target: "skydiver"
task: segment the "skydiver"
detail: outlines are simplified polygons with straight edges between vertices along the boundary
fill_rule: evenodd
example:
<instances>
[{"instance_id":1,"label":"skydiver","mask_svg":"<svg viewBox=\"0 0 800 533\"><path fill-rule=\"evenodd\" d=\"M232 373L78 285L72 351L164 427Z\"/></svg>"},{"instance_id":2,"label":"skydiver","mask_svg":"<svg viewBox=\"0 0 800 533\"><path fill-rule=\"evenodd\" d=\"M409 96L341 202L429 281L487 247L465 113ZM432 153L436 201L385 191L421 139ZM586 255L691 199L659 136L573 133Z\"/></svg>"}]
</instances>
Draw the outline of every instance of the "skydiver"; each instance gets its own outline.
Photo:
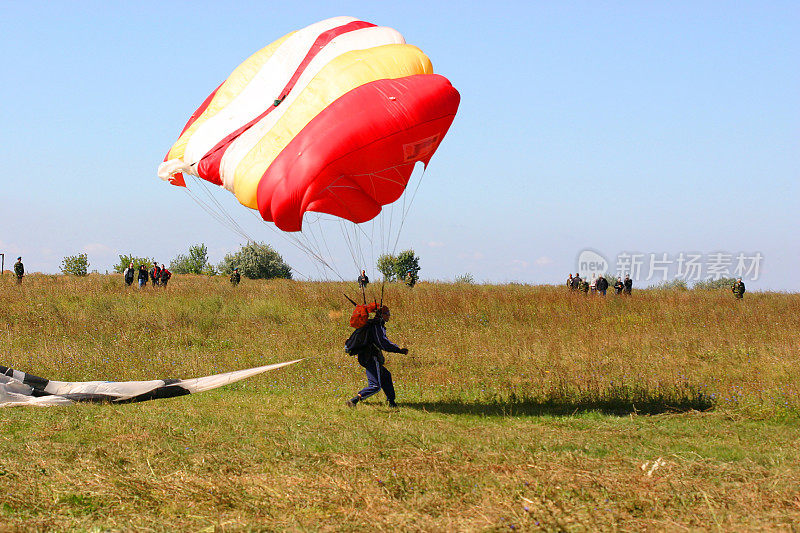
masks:
<instances>
[{"instance_id":1,"label":"skydiver","mask_svg":"<svg viewBox=\"0 0 800 533\"><path fill-rule=\"evenodd\" d=\"M241 277L238 268L234 268L234 269L230 277L230 281L233 286L236 287L240 282Z\"/></svg>"},{"instance_id":2,"label":"skydiver","mask_svg":"<svg viewBox=\"0 0 800 533\"><path fill-rule=\"evenodd\" d=\"M14 266L14 270L16 277L16 283L21 284L23 280L24 274L25 273L24 266L21 260L21 257L18 257L16 262Z\"/></svg>"},{"instance_id":3,"label":"skydiver","mask_svg":"<svg viewBox=\"0 0 800 533\"><path fill-rule=\"evenodd\" d=\"M369 320L363 328L367 328L365 332L366 336L362 346L358 347L351 353L357 355L359 364L365 368L368 384L354 397L346 401L347 407L354 408L358 402L377 393L382 389L386 395L390 407L397 407L395 401L396 397L391 374L385 367L385 357L381 350L407 355L408 349L399 347L387 338L385 323L390 320L390 312L388 307L383 306L376 310L376 317Z\"/></svg>"}]
</instances>

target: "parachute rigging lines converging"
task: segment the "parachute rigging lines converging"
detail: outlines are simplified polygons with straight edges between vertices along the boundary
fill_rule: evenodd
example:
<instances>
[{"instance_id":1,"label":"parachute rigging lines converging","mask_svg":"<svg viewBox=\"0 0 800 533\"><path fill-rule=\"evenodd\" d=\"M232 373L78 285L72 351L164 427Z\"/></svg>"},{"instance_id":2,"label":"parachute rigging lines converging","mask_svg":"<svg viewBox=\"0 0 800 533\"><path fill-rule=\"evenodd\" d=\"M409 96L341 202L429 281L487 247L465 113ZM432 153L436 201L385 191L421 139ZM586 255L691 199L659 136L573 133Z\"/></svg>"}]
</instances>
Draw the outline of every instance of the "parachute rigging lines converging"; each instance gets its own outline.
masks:
<instances>
[{"instance_id":1,"label":"parachute rigging lines converging","mask_svg":"<svg viewBox=\"0 0 800 533\"><path fill-rule=\"evenodd\" d=\"M319 265L340 277L328 241L329 233L320 231L319 220L336 220L356 269L374 259L376 230L381 230L379 252L387 252L393 237L396 242L408 211L404 194L417 164L426 167L451 125L461 97L446 78L434 73L430 60L418 47L407 44L398 31L348 17L333 17L288 34L252 55L232 72L194 112L158 170L160 178L185 188L188 176L197 177L206 193L205 181L232 191L239 203L255 211ZM221 223L249 240L254 240L210 193L205 198L191 192L193 199ZM389 219L365 228L360 226L384 212L389 205ZM404 200L396 221L391 206L402 196ZM397 237L385 236L395 228ZM369 253L360 242L369 242Z\"/></svg>"},{"instance_id":2,"label":"parachute rigging lines converging","mask_svg":"<svg viewBox=\"0 0 800 533\"><path fill-rule=\"evenodd\" d=\"M78 402L130 403L181 396L209 390L233 383L262 373L284 367L298 362L303 359L291 361L198 378L181 380L175 379L118 382L102 381L72 382L53 381L0 365L0 407L30 405L44 406L67 405Z\"/></svg>"}]
</instances>

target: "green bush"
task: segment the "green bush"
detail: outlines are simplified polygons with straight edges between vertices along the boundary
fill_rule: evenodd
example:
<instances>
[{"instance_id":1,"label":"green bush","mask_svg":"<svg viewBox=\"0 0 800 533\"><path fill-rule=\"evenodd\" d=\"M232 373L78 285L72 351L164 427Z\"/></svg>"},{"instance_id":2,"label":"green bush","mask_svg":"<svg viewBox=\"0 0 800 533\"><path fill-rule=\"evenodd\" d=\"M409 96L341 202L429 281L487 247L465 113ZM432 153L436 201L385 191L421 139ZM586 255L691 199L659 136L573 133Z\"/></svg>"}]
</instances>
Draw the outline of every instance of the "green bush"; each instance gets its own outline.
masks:
<instances>
[{"instance_id":1,"label":"green bush","mask_svg":"<svg viewBox=\"0 0 800 533\"><path fill-rule=\"evenodd\" d=\"M283 259L269 244L250 242L235 253L226 255L223 260L218 266L219 271L228 275L232 273L234 268L239 268L240 274L250 279L270 279L274 278L291 279L291 268Z\"/></svg>"},{"instance_id":2,"label":"green bush","mask_svg":"<svg viewBox=\"0 0 800 533\"><path fill-rule=\"evenodd\" d=\"M169 269L176 274L203 274L208 264L207 248L203 243L190 247L188 255L179 255L171 261Z\"/></svg>"},{"instance_id":3,"label":"green bush","mask_svg":"<svg viewBox=\"0 0 800 533\"><path fill-rule=\"evenodd\" d=\"M88 267L89 265L87 253L82 253L77 255L64 257L61 264L61 273L78 276L86 276L88 273Z\"/></svg>"},{"instance_id":4,"label":"green bush","mask_svg":"<svg viewBox=\"0 0 800 533\"><path fill-rule=\"evenodd\" d=\"M388 254L381 254L377 260L377 268L381 273L383 275L384 281L394 281L396 277L395 268L395 263L396 259L395 256Z\"/></svg>"}]
</instances>

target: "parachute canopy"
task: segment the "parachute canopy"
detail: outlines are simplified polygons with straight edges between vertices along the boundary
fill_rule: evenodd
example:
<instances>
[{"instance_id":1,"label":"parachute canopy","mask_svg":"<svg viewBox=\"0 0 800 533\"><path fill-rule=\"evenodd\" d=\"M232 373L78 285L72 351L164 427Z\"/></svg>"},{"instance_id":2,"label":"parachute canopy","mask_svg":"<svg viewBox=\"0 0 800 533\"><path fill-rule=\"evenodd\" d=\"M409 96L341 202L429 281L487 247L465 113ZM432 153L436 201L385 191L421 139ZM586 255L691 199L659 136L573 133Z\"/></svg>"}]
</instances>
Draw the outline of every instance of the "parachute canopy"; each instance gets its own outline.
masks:
<instances>
[{"instance_id":1,"label":"parachute canopy","mask_svg":"<svg viewBox=\"0 0 800 533\"><path fill-rule=\"evenodd\" d=\"M113 382L105 381L65 382L50 380L0 365L0 407L26 405L50 406L57 405L67 405L77 402L93 402L132 403L155 399L176 397L209 390L233 383L252 376L293 364L302 360L296 360L270 365L191 379L163 379L144 381Z\"/></svg>"},{"instance_id":2,"label":"parachute canopy","mask_svg":"<svg viewBox=\"0 0 800 533\"><path fill-rule=\"evenodd\" d=\"M331 214L357 223L369 221L380 213L382 206L394 202L403 194L416 162L428 163L452 123L461 98L447 79L434 73L429 59L418 47L407 44L396 30L347 17L334 17L287 34L244 61L194 112L158 170L159 177L177 185L184 185L183 172L222 186L234 193L241 204L259 211L262 217L284 231L301 231L303 214L308 211Z\"/></svg>"}]
</instances>

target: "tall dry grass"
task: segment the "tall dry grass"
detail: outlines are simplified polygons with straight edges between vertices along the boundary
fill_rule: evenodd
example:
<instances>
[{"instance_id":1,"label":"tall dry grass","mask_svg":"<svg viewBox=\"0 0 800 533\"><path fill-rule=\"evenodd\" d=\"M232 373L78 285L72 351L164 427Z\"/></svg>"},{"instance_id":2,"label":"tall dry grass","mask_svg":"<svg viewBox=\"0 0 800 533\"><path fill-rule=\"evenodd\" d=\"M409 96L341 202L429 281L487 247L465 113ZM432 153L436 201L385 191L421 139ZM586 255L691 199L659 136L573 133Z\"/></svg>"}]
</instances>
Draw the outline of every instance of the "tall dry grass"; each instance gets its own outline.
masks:
<instances>
[{"instance_id":1,"label":"tall dry grass","mask_svg":"<svg viewBox=\"0 0 800 533\"><path fill-rule=\"evenodd\" d=\"M414 290L398 284L385 285L384 299L394 313L388 327L391 339L411 349L407 356L391 356L389 365L399 382L402 399L415 402L524 403L578 405L648 404L795 410L800 407L798 359L800 340L800 294L750 293L740 302L726 292L638 290L630 297L592 297L549 286L420 283ZM223 277L176 276L166 289L124 287L119 276L92 275L85 278L33 275L17 287L7 275L0 284L0 347L4 364L55 379L146 379L158 376L195 376L288 359L310 358L297 373L302 381L276 380L270 384L280 390L304 390L331 396L346 394L360 382L353 372L353 361L341 352L351 306L342 293L357 297L354 284L247 280L234 289ZM380 299L380 285L370 285L368 296Z\"/></svg>"}]
</instances>

